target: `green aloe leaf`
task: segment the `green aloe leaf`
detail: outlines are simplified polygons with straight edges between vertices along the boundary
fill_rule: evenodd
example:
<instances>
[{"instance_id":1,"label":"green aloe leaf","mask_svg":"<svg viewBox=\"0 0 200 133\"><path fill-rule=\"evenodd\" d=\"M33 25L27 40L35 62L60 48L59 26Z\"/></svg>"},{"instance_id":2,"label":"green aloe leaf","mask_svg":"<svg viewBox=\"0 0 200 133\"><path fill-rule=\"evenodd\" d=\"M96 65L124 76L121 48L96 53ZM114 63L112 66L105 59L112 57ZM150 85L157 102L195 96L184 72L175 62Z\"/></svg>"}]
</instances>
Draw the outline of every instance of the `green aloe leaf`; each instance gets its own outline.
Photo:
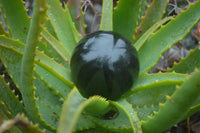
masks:
<instances>
[{"instance_id":1,"label":"green aloe leaf","mask_svg":"<svg viewBox=\"0 0 200 133\"><path fill-rule=\"evenodd\" d=\"M79 33L77 31L71 17L68 9L66 5L65 8L65 10L62 8L60 2L57 0L47 0L48 5L50 6L47 12L48 12L48 16L49 16L51 20L59 39L65 47L70 53L71 54L78 41L79 41L81 37Z\"/></svg>"},{"instance_id":2,"label":"green aloe leaf","mask_svg":"<svg viewBox=\"0 0 200 133\"><path fill-rule=\"evenodd\" d=\"M142 17L142 20L140 24L137 28L136 35L135 33L136 38L135 40L139 39L148 29L161 19L163 15L165 12L165 10L169 1L170 0L153 0L150 6L148 6L148 8L144 17Z\"/></svg>"},{"instance_id":3,"label":"green aloe leaf","mask_svg":"<svg viewBox=\"0 0 200 133\"><path fill-rule=\"evenodd\" d=\"M47 69L44 69L44 68L37 65L35 68L36 71L42 80L44 80L44 81L48 87L52 90L58 95L62 97L64 99L66 98L69 93L71 89L72 88L67 85L66 84L66 83L50 73Z\"/></svg>"},{"instance_id":4,"label":"green aloe leaf","mask_svg":"<svg viewBox=\"0 0 200 133\"><path fill-rule=\"evenodd\" d=\"M192 73L194 71L195 67L199 67L200 69L200 46L199 46L195 49L190 51L190 53L186 58L182 58L180 62L179 63L175 63L173 67L170 69L167 70L170 71L175 71L179 73Z\"/></svg>"},{"instance_id":5,"label":"green aloe leaf","mask_svg":"<svg viewBox=\"0 0 200 133\"><path fill-rule=\"evenodd\" d=\"M151 106L158 106L159 102L165 102L166 100L165 96L168 95L172 95L175 90L176 86L174 85L166 85L168 86L164 86L152 87L146 88L141 91L136 91L134 94L134 90L131 96L130 94L130 96L125 99L134 106L132 107L135 108L141 108L140 112L138 113L144 113L146 109L142 107L147 106L149 108L151 108Z\"/></svg>"},{"instance_id":6,"label":"green aloe leaf","mask_svg":"<svg viewBox=\"0 0 200 133\"><path fill-rule=\"evenodd\" d=\"M119 2L117 6L114 11L113 16L113 31L118 33L127 38L128 40L133 41L133 36L135 32L138 19L140 12L140 0L119 0Z\"/></svg>"},{"instance_id":7,"label":"green aloe leaf","mask_svg":"<svg viewBox=\"0 0 200 133\"><path fill-rule=\"evenodd\" d=\"M161 20L156 23L143 34L134 44L134 45L137 50L138 51L143 44L149 37L149 36L155 32L156 30L157 29L162 25L168 21L171 20L171 17L167 17Z\"/></svg>"},{"instance_id":8,"label":"green aloe leaf","mask_svg":"<svg viewBox=\"0 0 200 133\"><path fill-rule=\"evenodd\" d=\"M38 122L47 128L51 129L51 127L42 120L41 120L40 116L38 112L38 108L36 104L35 91L36 88L34 87L33 83L34 79L33 75L34 61L35 53L37 44L39 41L39 37L41 29L40 25L41 26L44 23L45 19L45 13L47 9L45 0L36 0L34 1L34 5L33 16L31 22L30 27L27 38L21 65L20 86L20 91L21 91L25 107L27 114L32 121L34 122Z\"/></svg>"},{"instance_id":9,"label":"green aloe leaf","mask_svg":"<svg viewBox=\"0 0 200 133\"><path fill-rule=\"evenodd\" d=\"M136 90L136 87L139 91L141 89L139 88L144 88L146 86L153 85L150 87L155 87L159 86L168 85L169 82L170 85L174 83L175 85L179 85L183 83L186 77L190 75L185 74L181 74L173 72L163 73L160 72L160 73L145 74L139 77L139 78L133 86L132 88Z\"/></svg>"},{"instance_id":10,"label":"green aloe leaf","mask_svg":"<svg viewBox=\"0 0 200 133\"><path fill-rule=\"evenodd\" d=\"M43 30L42 33L43 36L49 43L56 51L69 65L70 55L69 51L65 48L63 44L62 44L48 32L49 31Z\"/></svg>"},{"instance_id":11,"label":"green aloe leaf","mask_svg":"<svg viewBox=\"0 0 200 133\"><path fill-rule=\"evenodd\" d=\"M35 96L36 102L40 116L40 118L46 122L47 124L51 126L51 128L50 129L55 131L57 127L59 121L59 117L61 112L61 108L62 104L63 104L59 95L49 86L48 87L48 83L43 80L39 75L39 74L35 72L34 74L36 78L34 81L34 85L35 85L37 89L35 91Z\"/></svg>"},{"instance_id":12,"label":"green aloe leaf","mask_svg":"<svg viewBox=\"0 0 200 133\"><path fill-rule=\"evenodd\" d=\"M123 98L128 98L129 100L132 96L131 95L135 96L136 93L144 90L148 88L153 88L162 86L175 85L181 85L184 81L187 76L190 76L186 74L181 74L173 72L168 72L170 73L163 73L147 74L141 75L138 79L134 84L131 90L124 95ZM133 99L137 101L135 98Z\"/></svg>"},{"instance_id":13,"label":"green aloe leaf","mask_svg":"<svg viewBox=\"0 0 200 133\"><path fill-rule=\"evenodd\" d=\"M19 88L20 80L19 75L20 77L20 70L19 72L21 65L21 60L22 56L20 55L21 53L13 49L13 47L7 48L5 48L5 47L1 45L0 50L0 57L2 62L6 68L6 69L8 72L10 76L13 80L16 86Z\"/></svg>"},{"instance_id":14,"label":"green aloe leaf","mask_svg":"<svg viewBox=\"0 0 200 133\"><path fill-rule=\"evenodd\" d=\"M63 106L63 107L62 111L58 128L58 133L70 133L74 131L76 129L80 129L82 126L82 129L87 128L87 129L96 126L90 120L86 119L85 120L85 124L81 125L78 124L78 122L82 120L78 119L81 118L81 114L86 106L91 102L100 97L96 97L90 98L87 100L81 96L77 89L75 88L74 88L69 95L66 100ZM84 126L86 127L83 127Z\"/></svg>"},{"instance_id":15,"label":"green aloe leaf","mask_svg":"<svg viewBox=\"0 0 200 133\"><path fill-rule=\"evenodd\" d=\"M159 59L160 58L162 53L166 51L167 49L180 40L186 36L194 25L197 23L200 18L200 14L199 10L200 6L200 1L199 1L194 4L191 4L190 8L188 10L184 11L178 16L167 24L161 27L156 33L151 35L142 46L139 50L138 53L139 58L140 62L140 74L147 72L152 68Z\"/></svg>"},{"instance_id":16,"label":"green aloe leaf","mask_svg":"<svg viewBox=\"0 0 200 133\"><path fill-rule=\"evenodd\" d=\"M139 119L138 120L137 112L135 112L135 111L131 104L130 105L127 101L123 100L120 100L122 101L118 101L119 104L125 108L129 115L129 119L132 126L132 128L134 132L135 133L142 133L141 123Z\"/></svg>"},{"instance_id":17,"label":"green aloe leaf","mask_svg":"<svg viewBox=\"0 0 200 133\"><path fill-rule=\"evenodd\" d=\"M199 86L200 78L200 71L198 70L196 70L193 75L186 80L182 85L181 87L177 87L175 92L171 95L173 96L166 96L167 100L164 104L160 104L160 109L153 117L142 123L142 127L144 131L150 133L161 132L169 128L180 121L188 110L189 110L193 103L197 98L199 96L200 90L200 84ZM181 99L184 97L185 100Z\"/></svg>"},{"instance_id":18,"label":"green aloe leaf","mask_svg":"<svg viewBox=\"0 0 200 133\"><path fill-rule=\"evenodd\" d=\"M0 0L1 8L2 9L4 13L4 17L6 22L9 29L10 35L11 36L15 39L19 39L21 42L25 43L26 41L27 36L29 28L30 23L30 19L27 14L26 10L25 10L23 1L21 0Z\"/></svg>"},{"instance_id":19,"label":"green aloe leaf","mask_svg":"<svg viewBox=\"0 0 200 133\"><path fill-rule=\"evenodd\" d=\"M10 83L5 83L4 79L4 75L1 76L0 74L0 88L1 86L0 91L0 101L3 101L5 105L5 106L11 114L13 117L17 115L19 113L23 113L25 112L23 104L20 100L19 102L19 97L15 95L15 91L10 89L9 84Z\"/></svg>"},{"instance_id":20,"label":"green aloe leaf","mask_svg":"<svg viewBox=\"0 0 200 133\"><path fill-rule=\"evenodd\" d=\"M113 12L113 0L103 0L102 18L101 19L100 30L108 31L112 31L113 29L113 16L112 18Z\"/></svg>"},{"instance_id":21,"label":"green aloe leaf","mask_svg":"<svg viewBox=\"0 0 200 133\"><path fill-rule=\"evenodd\" d=\"M73 85L70 74L70 70L66 68L61 64L59 64L52 59L47 56L42 52L36 51L35 63L41 67L45 69L50 73L59 79L68 86L72 88L73 86Z\"/></svg>"}]
</instances>

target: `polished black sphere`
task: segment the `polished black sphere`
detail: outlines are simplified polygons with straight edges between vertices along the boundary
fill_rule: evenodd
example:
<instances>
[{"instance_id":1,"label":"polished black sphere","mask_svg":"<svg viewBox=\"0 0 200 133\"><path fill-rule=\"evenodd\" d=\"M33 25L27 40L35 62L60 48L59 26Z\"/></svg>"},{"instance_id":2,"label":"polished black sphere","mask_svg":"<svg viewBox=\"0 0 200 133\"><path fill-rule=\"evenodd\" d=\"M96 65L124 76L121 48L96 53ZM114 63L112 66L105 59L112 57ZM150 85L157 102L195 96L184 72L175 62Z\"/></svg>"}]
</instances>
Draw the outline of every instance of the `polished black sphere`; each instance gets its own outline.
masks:
<instances>
[{"instance_id":1,"label":"polished black sphere","mask_svg":"<svg viewBox=\"0 0 200 133\"><path fill-rule=\"evenodd\" d=\"M112 32L99 31L94 33L93 33L86 36L79 42L72 55L71 62L70 60L71 74L72 78L75 84L82 95L87 98L94 95L99 95L104 97L108 99L115 100L117 99L131 88L133 84L136 80L138 76L139 72L139 62L136 49L132 45L129 41L120 35Z\"/></svg>"}]
</instances>

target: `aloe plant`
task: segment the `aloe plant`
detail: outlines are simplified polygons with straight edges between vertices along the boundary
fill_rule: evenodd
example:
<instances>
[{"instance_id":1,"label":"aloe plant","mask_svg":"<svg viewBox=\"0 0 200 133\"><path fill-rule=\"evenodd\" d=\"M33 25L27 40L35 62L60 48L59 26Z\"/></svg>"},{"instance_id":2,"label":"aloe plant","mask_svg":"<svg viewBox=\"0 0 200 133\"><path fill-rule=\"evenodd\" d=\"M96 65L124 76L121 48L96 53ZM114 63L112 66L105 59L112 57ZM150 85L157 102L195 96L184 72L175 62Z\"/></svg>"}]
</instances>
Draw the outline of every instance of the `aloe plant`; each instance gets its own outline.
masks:
<instances>
[{"instance_id":1,"label":"aloe plant","mask_svg":"<svg viewBox=\"0 0 200 133\"><path fill-rule=\"evenodd\" d=\"M139 25L141 0L120 0L113 11L113 0L103 0L103 9L100 30L117 32L132 42L137 49L140 63L140 72L139 77L130 90L118 100L114 101L108 100L100 96L93 96L87 99L82 97L71 79L69 63L73 51L81 37L80 31L85 29L82 17L79 22L74 20L74 15L71 11L78 10L70 8L66 5L64 9L58 0L34 0L33 15L31 19L28 15L22 0L0 0L1 9L3 13L8 32L0 24L0 57L10 76L19 90L22 97L21 100L14 90L10 91L9 83L6 83L4 75L0 75L0 123L5 120L0 128L1 132L8 130L18 133L27 132L32 132L37 133L48 132L69 133L73 132L80 133L100 133L104 132L123 133L135 132L136 133L157 133L167 130L175 124L197 112L200 108L200 51L199 46L195 49L190 51L190 54L165 72L153 73L148 73L155 65L161 57L162 54L176 43L185 37L200 19L200 1L190 5L190 8L181 12L178 16L162 18L164 11L169 0L154 0L148 8L145 16L143 16ZM85 14L81 12L75 12L76 15Z\"/></svg>"}]
</instances>

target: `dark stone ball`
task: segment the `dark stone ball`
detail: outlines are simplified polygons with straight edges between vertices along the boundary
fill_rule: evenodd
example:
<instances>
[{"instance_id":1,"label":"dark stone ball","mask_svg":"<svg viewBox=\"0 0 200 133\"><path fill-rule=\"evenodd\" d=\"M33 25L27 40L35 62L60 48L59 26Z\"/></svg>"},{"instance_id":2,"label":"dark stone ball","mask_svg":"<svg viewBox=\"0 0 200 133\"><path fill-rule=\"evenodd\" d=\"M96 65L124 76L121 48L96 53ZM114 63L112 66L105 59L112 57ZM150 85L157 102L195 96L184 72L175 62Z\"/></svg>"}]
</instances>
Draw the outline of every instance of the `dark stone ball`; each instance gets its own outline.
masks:
<instances>
[{"instance_id":1,"label":"dark stone ball","mask_svg":"<svg viewBox=\"0 0 200 133\"><path fill-rule=\"evenodd\" d=\"M139 62L136 49L132 45L129 41L120 35L112 32L100 31L92 33L86 36L79 42L72 55L71 62L70 60L71 74L72 78L75 84L82 95L87 98L94 95L99 95L111 100L115 100L125 93L131 88L133 84L137 79L139 72Z\"/></svg>"}]
</instances>

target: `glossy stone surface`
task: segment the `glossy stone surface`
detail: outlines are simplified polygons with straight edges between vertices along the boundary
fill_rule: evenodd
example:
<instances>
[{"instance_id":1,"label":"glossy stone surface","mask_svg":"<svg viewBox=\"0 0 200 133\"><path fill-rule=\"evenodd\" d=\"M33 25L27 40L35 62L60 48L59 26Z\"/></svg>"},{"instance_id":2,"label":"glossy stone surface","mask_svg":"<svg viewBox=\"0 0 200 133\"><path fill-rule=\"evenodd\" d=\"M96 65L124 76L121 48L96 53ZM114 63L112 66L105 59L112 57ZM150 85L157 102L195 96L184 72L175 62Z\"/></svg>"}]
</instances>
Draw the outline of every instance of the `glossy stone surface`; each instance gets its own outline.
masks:
<instances>
[{"instance_id":1,"label":"glossy stone surface","mask_svg":"<svg viewBox=\"0 0 200 133\"><path fill-rule=\"evenodd\" d=\"M118 34L113 33L111 32L99 31L86 36L78 43L78 44L73 53L70 64L71 70L72 79L82 95L87 98L94 95L99 95L104 97L108 99L115 100L117 99L131 88L134 82L137 78L139 73L139 63L137 55L137 52L130 42Z\"/></svg>"}]
</instances>

